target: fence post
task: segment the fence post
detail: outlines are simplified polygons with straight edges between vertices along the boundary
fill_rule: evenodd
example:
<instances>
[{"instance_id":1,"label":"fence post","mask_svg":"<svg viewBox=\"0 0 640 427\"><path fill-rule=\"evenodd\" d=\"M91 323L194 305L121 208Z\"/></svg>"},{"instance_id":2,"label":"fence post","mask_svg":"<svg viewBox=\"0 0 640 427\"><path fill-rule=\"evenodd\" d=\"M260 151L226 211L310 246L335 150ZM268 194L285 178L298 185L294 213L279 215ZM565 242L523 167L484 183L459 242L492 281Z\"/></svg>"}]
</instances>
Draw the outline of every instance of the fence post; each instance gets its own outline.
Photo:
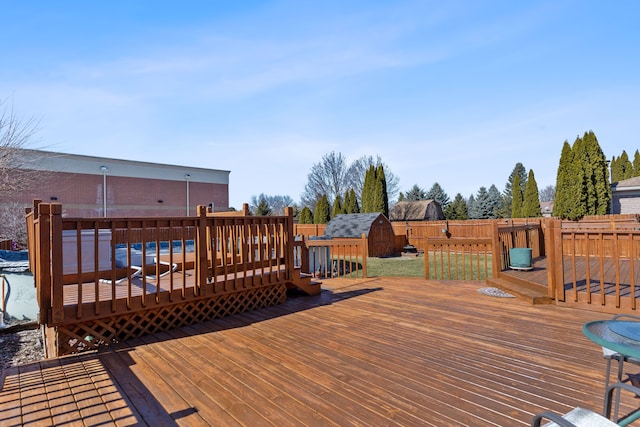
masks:
<instances>
[{"instance_id":1,"label":"fence post","mask_svg":"<svg viewBox=\"0 0 640 427\"><path fill-rule=\"evenodd\" d=\"M492 221L491 234L491 242L492 264L492 274L494 278L499 278L502 270L502 251L501 244L499 236L499 231L498 220Z\"/></svg>"}]
</instances>

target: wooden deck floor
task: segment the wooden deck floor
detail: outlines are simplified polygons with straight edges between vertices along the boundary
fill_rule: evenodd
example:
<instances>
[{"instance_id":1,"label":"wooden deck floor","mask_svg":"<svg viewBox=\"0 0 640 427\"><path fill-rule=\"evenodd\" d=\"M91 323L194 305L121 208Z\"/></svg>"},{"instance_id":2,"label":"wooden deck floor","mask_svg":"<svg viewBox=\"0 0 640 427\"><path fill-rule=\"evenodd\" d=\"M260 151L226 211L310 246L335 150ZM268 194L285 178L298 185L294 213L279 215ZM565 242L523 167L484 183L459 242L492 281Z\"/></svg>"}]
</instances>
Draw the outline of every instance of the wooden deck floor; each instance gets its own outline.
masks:
<instances>
[{"instance_id":1,"label":"wooden deck floor","mask_svg":"<svg viewBox=\"0 0 640 427\"><path fill-rule=\"evenodd\" d=\"M0 379L0 425L117 425L314 426L391 425L414 426L528 426L533 414L546 409L564 412L577 405L601 411L605 365L600 348L582 336L583 322L610 316L551 305L532 306L514 298L499 298L478 293L484 283L432 282L417 278L383 278L366 281L326 281L319 297L292 297L284 304L124 343L104 351L29 364L7 370Z\"/></svg>"}]
</instances>

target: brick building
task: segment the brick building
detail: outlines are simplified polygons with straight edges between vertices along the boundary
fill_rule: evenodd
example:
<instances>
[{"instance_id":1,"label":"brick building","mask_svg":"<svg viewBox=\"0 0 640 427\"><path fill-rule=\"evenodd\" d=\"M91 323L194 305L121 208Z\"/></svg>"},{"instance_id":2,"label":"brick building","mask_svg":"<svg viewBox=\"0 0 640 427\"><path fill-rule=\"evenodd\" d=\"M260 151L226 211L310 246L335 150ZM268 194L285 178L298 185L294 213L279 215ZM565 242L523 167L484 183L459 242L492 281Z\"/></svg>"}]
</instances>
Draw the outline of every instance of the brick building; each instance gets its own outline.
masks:
<instances>
[{"instance_id":1,"label":"brick building","mask_svg":"<svg viewBox=\"0 0 640 427\"><path fill-rule=\"evenodd\" d=\"M229 171L116 159L33 150L20 150L20 171L38 177L37 183L11 200L0 201L0 205L6 203L20 203L30 207L35 199L62 203L64 217L112 217L191 216L196 215L196 205L212 205L215 211L227 211L229 207Z\"/></svg>"}]
</instances>

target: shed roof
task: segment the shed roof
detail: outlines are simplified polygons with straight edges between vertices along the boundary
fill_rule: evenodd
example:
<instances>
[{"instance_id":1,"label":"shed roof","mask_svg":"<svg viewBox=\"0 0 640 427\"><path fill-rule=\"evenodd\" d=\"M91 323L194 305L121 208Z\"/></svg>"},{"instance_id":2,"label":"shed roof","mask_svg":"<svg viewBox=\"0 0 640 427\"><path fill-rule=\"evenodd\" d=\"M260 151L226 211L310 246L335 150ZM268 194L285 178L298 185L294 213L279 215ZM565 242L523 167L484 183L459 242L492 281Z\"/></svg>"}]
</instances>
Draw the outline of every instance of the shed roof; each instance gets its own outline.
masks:
<instances>
[{"instance_id":1,"label":"shed roof","mask_svg":"<svg viewBox=\"0 0 640 427\"><path fill-rule=\"evenodd\" d=\"M439 205L434 199L426 199L428 200L412 201L401 201L396 203L391 210L389 216L391 221L413 221L436 220L444 219ZM433 205L434 208L430 213L429 206Z\"/></svg>"},{"instance_id":2,"label":"shed roof","mask_svg":"<svg viewBox=\"0 0 640 427\"><path fill-rule=\"evenodd\" d=\"M364 234L368 237L373 222L379 217L384 215L381 213L358 213L356 214L341 214L337 215L327 224L324 235L328 237L333 237L337 238L342 237L353 238L357 238Z\"/></svg>"}]
</instances>

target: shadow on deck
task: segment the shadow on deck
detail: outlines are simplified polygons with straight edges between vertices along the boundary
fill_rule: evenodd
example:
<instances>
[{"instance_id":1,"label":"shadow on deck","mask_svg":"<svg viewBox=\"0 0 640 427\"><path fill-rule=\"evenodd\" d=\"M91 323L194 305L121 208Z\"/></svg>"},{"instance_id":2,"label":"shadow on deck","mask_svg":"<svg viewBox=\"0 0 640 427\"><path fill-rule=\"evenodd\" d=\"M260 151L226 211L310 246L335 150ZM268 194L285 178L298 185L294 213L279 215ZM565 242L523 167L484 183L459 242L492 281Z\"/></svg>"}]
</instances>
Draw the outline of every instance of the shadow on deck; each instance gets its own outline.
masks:
<instances>
[{"instance_id":1,"label":"shadow on deck","mask_svg":"<svg viewBox=\"0 0 640 427\"><path fill-rule=\"evenodd\" d=\"M365 281L330 281L319 296L292 297L282 304L138 338L102 350L11 368L2 375L0 383L0 425L19 425L33 422L45 425L59 425L83 421L92 425L293 425L528 426L534 414L547 409L563 413L577 405L599 411L604 393L604 364L600 348L582 336L583 322L605 317L601 314L552 306L532 306L514 298L498 298L477 293L482 283L434 282L418 278L382 278Z\"/></svg>"}]
</instances>

